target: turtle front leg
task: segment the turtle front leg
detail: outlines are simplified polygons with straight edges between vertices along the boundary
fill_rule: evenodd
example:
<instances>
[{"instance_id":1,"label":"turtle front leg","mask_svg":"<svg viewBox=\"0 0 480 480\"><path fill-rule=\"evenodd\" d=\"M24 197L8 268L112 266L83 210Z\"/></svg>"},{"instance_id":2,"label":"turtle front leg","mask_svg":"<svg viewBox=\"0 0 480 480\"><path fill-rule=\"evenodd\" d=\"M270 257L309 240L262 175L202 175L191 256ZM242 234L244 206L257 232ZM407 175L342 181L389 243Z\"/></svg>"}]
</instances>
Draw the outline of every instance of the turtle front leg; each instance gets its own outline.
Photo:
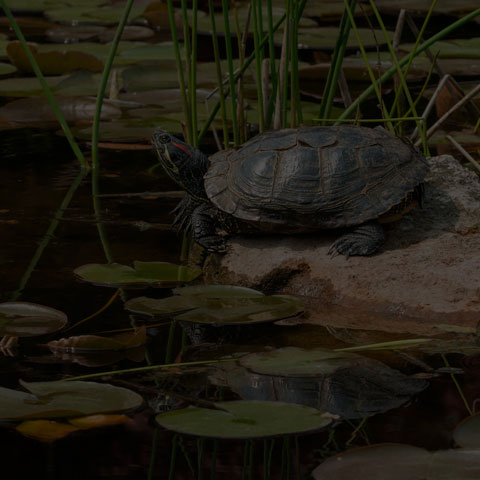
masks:
<instances>
[{"instance_id":1,"label":"turtle front leg","mask_svg":"<svg viewBox=\"0 0 480 480\"><path fill-rule=\"evenodd\" d=\"M217 233L217 228L218 209L208 204L204 203L196 208L192 213L190 222L193 232L195 242L202 246L209 252L224 253L226 250L224 239Z\"/></svg>"},{"instance_id":2,"label":"turtle front leg","mask_svg":"<svg viewBox=\"0 0 480 480\"><path fill-rule=\"evenodd\" d=\"M354 230L339 237L331 246L328 253L334 256L341 254L345 255L346 257L358 255L364 256L373 254L378 250L385 239L383 228L378 222L368 222L358 226Z\"/></svg>"}]
</instances>

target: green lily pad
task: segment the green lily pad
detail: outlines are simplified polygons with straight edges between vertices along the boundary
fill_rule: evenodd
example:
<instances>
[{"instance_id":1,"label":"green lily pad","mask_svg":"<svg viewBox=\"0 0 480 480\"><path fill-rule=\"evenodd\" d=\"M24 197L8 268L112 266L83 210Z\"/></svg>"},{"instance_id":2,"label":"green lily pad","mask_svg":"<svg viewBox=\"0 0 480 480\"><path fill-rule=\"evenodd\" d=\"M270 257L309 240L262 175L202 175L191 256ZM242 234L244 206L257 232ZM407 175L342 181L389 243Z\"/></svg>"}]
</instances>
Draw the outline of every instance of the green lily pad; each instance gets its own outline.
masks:
<instances>
[{"instance_id":1,"label":"green lily pad","mask_svg":"<svg viewBox=\"0 0 480 480\"><path fill-rule=\"evenodd\" d=\"M129 287L136 288L159 287L169 287L173 285L190 281L201 275L201 270L189 267L181 266L166 262L148 262L134 261L134 268L116 263L108 264L89 264L81 266L74 270L75 275L84 281L97 285L111 287Z\"/></svg>"},{"instance_id":2,"label":"green lily pad","mask_svg":"<svg viewBox=\"0 0 480 480\"><path fill-rule=\"evenodd\" d=\"M299 29L298 40L299 48L310 48L333 49L336 43L338 35L338 28L334 27L321 27L323 28L305 29ZM380 30L373 30L366 28L360 28L358 31L361 43L366 47L372 47L385 44L384 33ZM355 47L359 45L353 31L350 31L347 47ZM275 38L277 42L281 43L282 39L280 34L276 34ZM393 32L388 31L390 41L393 37Z\"/></svg>"},{"instance_id":3,"label":"green lily pad","mask_svg":"<svg viewBox=\"0 0 480 480\"><path fill-rule=\"evenodd\" d=\"M54 332L59 330L65 326L68 320L67 315L60 311L50 307L33 303L25 302L5 302L0 304L0 335L6 335L20 337L28 337L42 335Z\"/></svg>"},{"instance_id":4,"label":"green lily pad","mask_svg":"<svg viewBox=\"0 0 480 480\"><path fill-rule=\"evenodd\" d=\"M173 292L177 295L212 298L212 299L219 298L253 298L264 297L264 294L256 290L250 288L227 285L193 285L195 286L190 286L173 289Z\"/></svg>"},{"instance_id":5,"label":"green lily pad","mask_svg":"<svg viewBox=\"0 0 480 480\"><path fill-rule=\"evenodd\" d=\"M286 347L267 352L253 353L243 357L238 361L241 365L256 373L267 375L288 376L311 376L328 375L340 369L354 366L363 361L362 357L354 354L339 352L321 348L311 349L306 349L294 347Z\"/></svg>"},{"instance_id":6,"label":"green lily pad","mask_svg":"<svg viewBox=\"0 0 480 480\"><path fill-rule=\"evenodd\" d=\"M275 321L296 315L304 310L303 303L295 297L280 295L266 296L257 291L240 287L219 285L208 285L179 288L174 290L177 296L160 299L154 299L146 297L138 297L125 302L125 308L136 313L145 314L152 316L170 316L175 315L179 321L215 325L239 325Z\"/></svg>"},{"instance_id":7,"label":"green lily pad","mask_svg":"<svg viewBox=\"0 0 480 480\"><path fill-rule=\"evenodd\" d=\"M58 8L53 8L45 10L44 15L52 21L74 25L80 23L90 23L115 24L119 22L122 16L124 9L124 5L106 5L98 7L92 7L83 5L79 6L75 5L62 6ZM136 6L134 5L131 10L129 17L130 23L139 18L143 14L144 7L140 5Z\"/></svg>"},{"instance_id":8,"label":"green lily pad","mask_svg":"<svg viewBox=\"0 0 480 480\"><path fill-rule=\"evenodd\" d=\"M23 77L25 78L15 77L16 78L11 78L0 80L0 96L13 97L24 97L28 96L41 95L43 94L43 90L37 78L35 77ZM65 76L56 76L54 77L46 77L45 80L47 84L50 88L54 88L60 81L66 78Z\"/></svg>"},{"instance_id":9,"label":"green lily pad","mask_svg":"<svg viewBox=\"0 0 480 480\"><path fill-rule=\"evenodd\" d=\"M304 309L303 303L294 297L279 295L274 295L257 298L227 298L209 299L206 305L182 314L177 317L179 321L205 324L212 325L240 325L278 321L301 313Z\"/></svg>"},{"instance_id":10,"label":"green lily pad","mask_svg":"<svg viewBox=\"0 0 480 480\"><path fill-rule=\"evenodd\" d=\"M360 478L372 480L430 480L451 479L474 480L480 478L480 450L454 449L431 452L414 446L398 444L379 444L347 451L329 458L312 472L312 477L316 480L330 479L341 480L356 480Z\"/></svg>"},{"instance_id":11,"label":"green lily pad","mask_svg":"<svg viewBox=\"0 0 480 480\"><path fill-rule=\"evenodd\" d=\"M10 64L1 62L3 63L0 63L0 75L7 75L12 73L16 71L17 69L16 67Z\"/></svg>"},{"instance_id":12,"label":"green lily pad","mask_svg":"<svg viewBox=\"0 0 480 480\"><path fill-rule=\"evenodd\" d=\"M480 450L480 413L472 416L468 417L459 424L455 429L453 436L454 440L456 444L463 448Z\"/></svg>"},{"instance_id":13,"label":"green lily pad","mask_svg":"<svg viewBox=\"0 0 480 480\"><path fill-rule=\"evenodd\" d=\"M143 398L136 393L127 389L107 384L92 382L76 381L28 382L20 381L21 385L31 393L29 393L0 387L0 419L21 419L67 417L88 415L128 410L139 407L143 402Z\"/></svg>"},{"instance_id":14,"label":"green lily pad","mask_svg":"<svg viewBox=\"0 0 480 480\"><path fill-rule=\"evenodd\" d=\"M466 59L480 59L480 36L468 39L459 39L444 41L440 41L436 42L429 48L433 55L438 55L438 58L452 58L457 59L461 58ZM414 44L402 44L399 48L404 51L409 52L413 49Z\"/></svg>"},{"instance_id":15,"label":"green lily pad","mask_svg":"<svg viewBox=\"0 0 480 480\"><path fill-rule=\"evenodd\" d=\"M29 98L19 99L0 107L0 116L5 118L12 122L23 125L30 125L43 124L47 122L59 122L46 97L33 97ZM60 96L55 100L67 122L86 121L93 121L93 118L96 106L96 98ZM107 99L102 106L101 116L104 120L121 117L121 110Z\"/></svg>"},{"instance_id":16,"label":"green lily pad","mask_svg":"<svg viewBox=\"0 0 480 480\"><path fill-rule=\"evenodd\" d=\"M331 418L320 411L310 407L278 402L256 401L233 401L215 403L219 410L192 407L160 414L156 416L156 422L166 429L185 434L209 438L232 439L241 439L264 438L274 436L307 433L316 431L325 427L331 423Z\"/></svg>"},{"instance_id":17,"label":"green lily pad","mask_svg":"<svg viewBox=\"0 0 480 480\"><path fill-rule=\"evenodd\" d=\"M398 15L399 8L403 8L409 11L423 14L427 13L432 3L431 0L402 0L400 7L398 0L376 0L375 4L381 13L385 13ZM438 0L434 9L434 13L455 14L464 14L474 10L478 6L476 2L471 0Z\"/></svg>"}]
</instances>

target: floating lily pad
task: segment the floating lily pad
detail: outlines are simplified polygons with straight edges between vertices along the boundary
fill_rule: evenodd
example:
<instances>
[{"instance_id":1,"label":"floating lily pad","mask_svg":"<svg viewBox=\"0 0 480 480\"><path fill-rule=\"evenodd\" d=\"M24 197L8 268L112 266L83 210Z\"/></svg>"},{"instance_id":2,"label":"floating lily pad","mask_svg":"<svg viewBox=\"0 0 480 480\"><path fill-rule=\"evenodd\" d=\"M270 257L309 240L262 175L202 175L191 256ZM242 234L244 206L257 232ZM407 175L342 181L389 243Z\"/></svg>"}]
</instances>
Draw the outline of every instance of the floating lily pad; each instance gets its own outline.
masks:
<instances>
[{"instance_id":1,"label":"floating lily pad","mask_svg":"<svg viewBox=\"0 0 480 480\"><path fill-rule=\"evenodd\" d=\"M155 316L176 315L177 319L183 322L201 323L211 325L239 325L274 321L296 315L304 310L303 303L295 297L280 295L266 296L257 291L240 287L217 285L187 287L173 290L178 296L156 299L144 297L138 297L125 302L125 308L133 312Z\"/></svg>"},{"instance_id":2,"label":"floating lily pad","mask_svg":"<svg viewBox=\"0 0 480 480\"><path fill-rule=\"evenodd\" d=\"M480 455L480 413L472 416L468 417L459 424L455 429L453 436L456 444L463 448L470 449L475 449L479 450Z\"/></svg>"},{"instance_id":3,"label":"floating lily pad","mask_svg":"<svg viewBox=\"0 0 480 480\"><path fill-rule=\"evenodd\" d=\"M201 270L189 267L181 266L166 262L148 262L134 261L134 268L116 263L108 264L88 264L77 268L73 271L81 280L101 286L116 287L131 287L136 288L159 287L165 287L193 280L201 274Z\"/></svg>"},{"instance_id":4,"label":"floating lily pad","mask_svg":"<svg viewBox=\"0 0 480 480\"><path fill-rule=\"evenodd\" d=\"M399 9L403 8L414 13L419 13L423 14L427 13L430 8L432 3L431 0L402 0L401 7L399 5L398 0L376 0L375 4L381 13L384 12L390 14L398 15ZM473 0L438 0L434 9L434 13L455 14L463 14L474 10L478 6Z\"/></svg>"},{"instance_id":5,"label":"floating lily pad","mask_svg":"<svg viewBox=\"0 0 480 480\"><path fill-rule=\"evenodd\" d=\"M17 77L15 78L11 78L0 80L0 96L13 97L21 97L37 95L42 95L43 91L42 87L36 77L24 77L26 78ZM67 78L64 76L57 76L55 77L46 77L45 79L47 84L50 88L54 88L61 80Z\"/></svg>"},{"instance_id":6,"label":"floating lily pad","mask_svg":"<svg viewBox=\"0 0 480 480\"><path fill-rule=\"evenodd\" d=\"M44 75L58 75L75 70L88 70L98 72L103 70L103 62L90 53L81 52L75 51L53 50L46 52L39 52L37 46L29 43L29 47L39 67ZM24 49L19 41L12 41L7 46L7 52L9 60L21 71L29 73L33 73L33 68L28 58Z\"/></svg>"},{"instance_id":7,"label":"floating lily pad","mask_svg":"<svg viewBox=\"0 0 480 480\"><path fill-rule=\"evenodd\" d=\"M33 303L25 302L5 302L0 304L0 335L7 335L19 337L28 337L42 335L58 331L66 325L68 319L66 314L60 311L50 307Z\"/></svg>"},{"instance_id":8,"label":"floating lily pad","mask_svg":"<svg viewBox=\"0 0 480 480\"><path fill-rule=\"evenodd\" d=\"M255 298L264 297L264 294L256 290L250 288L237 286L225 285L193 285L195 286L190 286L173 289L173 292L178 295L211 298L213 299L218 298Z\"/></svg>"},{"instance_id":9,"label":"floating lily pad","mask_svg":"<svg viewBox=\"0 0 480 480\"><path fill-rule=\"evenodd\" d=\"M293 376L309 376L328 375L340 369L345 368L352 367L363 362L363 358L354 354L339 352L321 348L311 349L306 349L294 347L286 347L266 352L255 353L244 356L240 360L240 364L253 372L268 375Z\"/></svg>"},{"instance_id":10,"label":"floating lily pad","mask_svg":"<svg viewBox=\"0 0 480 480\"><path fill-rule=\"evenodd\" d=\"M188 322L212 325L240 325L278 321L301 313L304 309L302 302L295 297L279 295L274 295L254 298L208 299L207 305L198 308L179 315L177 319L183 322Z\"/></svg>"},{"instance_id":11,"label":"floating lily pad","mask_svg":"<svg viewBox=\"0 0 480 480\"><path fill-rule=\"evenodd\" d=\"M438 58L452 58L457 59L461 58L466 59L480 59L480 36L468 39L459 39L444 41L440 41L436 42L429 48L433 55L438 55ZM399 48L404 51L410 52L413 48L414 44L402 44Z\"/></svg>"},{"instance_id":12,"label":"floating lily pad","mask_svg":"<svg viewBox=\"0 0 480 480\"><path fill-rule=\"evenodd\" d=\"M115 24L119 22L122 16L124 9L124 5L106 5L98 7L80 6L77 4L45 10L44 15L51 20L62 23L65 23L74 25L80 23L92 23ZM140 5L138 6L134 5L129 16L129 23L141 17L144 7Z\"/></svg>"},{"instance_id":13,"label":"floating lily pad","mask_svg":"<svg viewBox=\"0 0 480 480\"><path fill-rule=\"evenodd\" d=\"M45 97L33 97L31 98L19 99L0 107L0 116L12 122L23 125L35 125L39 123L41 125L50 122L59 122L51 106ZM67 122L86 121L93 121L96 105L96 98L60 96L55 100ZM101 116L103 120L118 118L121 116L121 110L110 101L106 100L102 105Z\"/></svg>"},{"instance_id":14,"label":"floating lily pad","mask_svg":"<svg viewBox=\"0 0 480 480\"><path fill-rule=\"evenodd\" d=\"M6 63L0 63L0 75L7 75L12 73L16 71L17 69L16 67L10 64Z\"/></svg>"},{"instance_id":15,"label":"floating lily pad","mask_svg":"<svg viewBox=\"0 0 480 480\"><path fill-rule=\"evenodd\" d=\"M26 382L20 381L21 385L31 393L29 393L0 387L0 419L22 419L67 417L88 415L128 410L135 408L141 405L143 401L142 397L136 393L127 389L107 384L80 381Z\"/></svg>"},{"instance_id":16,"label":"floating lily pad","mask_svg":"<svg viewBox=\"0 0 480 480\"><path fill-rule=\"evenodd\" d=\"M298 38L299 48L310 48L333 49L336 43L339 31L337 27L321 27L323 28L305 29L299 29ZM362 45L366 47L373 47L377 45L382 45L386 43L382 30L373 30L366 28L359 28L358 31ZM354 32L351 30L346 47L357 47L358 43ZM277 42L281 43L282 39L280 34L276 34L275 38ZM388 31L390 41L393 37L393 32Z\"/></svg>"},{"instance_id":17,"label":"floating lily pad","mask_svg":"<svg viewBox=\"0 0 480 480\"><path fill-rule=\"evenodd\" d=\"M312 432L323 428L331 423L331 418L318 410L310 407L278 402L248 401L233 401L215 403L219 410L192 407L160 414L156 416L157 423L169 430L190 435L210 438L233 439L242 439L263 438L281 435L299 434Z\"/></svg>"},{"instance_id":18,"label":"floating lily pad","mask_svg":"<svg viewBox=\"0 0 480 480\"><path fill-rule=\"evenodd\" d=\"M48 342L47 345L53 352L62 351L72 353L87 353L89 352L94 353L102 351L117 351L135 348L146 343L146 327L142 326L132 332L123 333L107 337L96 335L84 335L65 338Z\"/></svg>"},{"instance_id":19,"label":"floating lily pad","mask_svg":"<svg viewBox=\"0 0 480 480\"><path fill-rule=\"evenodd\" d=\"M317 480L329 479L342 480L358 480L359 478L373 480L383 480L387 478L391 480L431 480L450 479L475 480L480 477L480 451L461 449L431 452L414 446L397 444L379 444L347 451L329 458L312 472L312 477Z\"/></svg>"}]
</instances>

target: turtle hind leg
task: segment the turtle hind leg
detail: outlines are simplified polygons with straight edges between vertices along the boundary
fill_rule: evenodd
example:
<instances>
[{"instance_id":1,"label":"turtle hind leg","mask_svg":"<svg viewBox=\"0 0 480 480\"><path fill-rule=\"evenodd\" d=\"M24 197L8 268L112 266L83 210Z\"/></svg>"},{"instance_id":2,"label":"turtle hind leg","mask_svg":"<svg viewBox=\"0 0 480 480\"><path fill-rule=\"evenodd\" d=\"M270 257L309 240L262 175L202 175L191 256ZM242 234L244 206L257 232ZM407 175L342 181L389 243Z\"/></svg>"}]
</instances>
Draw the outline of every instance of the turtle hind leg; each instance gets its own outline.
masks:
<instances>
[{"instance_id":1,"label":"turtle hind leg","mask_svg":"<svg viewBox=\"0 0 480 480\"><path fill-rule=\"evenodd\" d=\"M382 226L376 222L368 222L358 226L354 230L339 237L330 247L328 253L334 256L341 254L345 255L346 257L358 255L363 256L370 255L378 251L385 238L384 232Z\"/></svg>"},{"instance_id":2,"label":"turtle hind leg","mask_svg":"<svg viewBox=\"0 0 480 480\"><path fill-rule=\"evenodd\" d=\"M216 230L217 224L218 210L210 205L205 203L198 206L191 215L190 224L192 229L195 242L202 246L209 252L224 253L226 250L224 239L219 235L218 235Z\"/></svg>"}]
</instances>

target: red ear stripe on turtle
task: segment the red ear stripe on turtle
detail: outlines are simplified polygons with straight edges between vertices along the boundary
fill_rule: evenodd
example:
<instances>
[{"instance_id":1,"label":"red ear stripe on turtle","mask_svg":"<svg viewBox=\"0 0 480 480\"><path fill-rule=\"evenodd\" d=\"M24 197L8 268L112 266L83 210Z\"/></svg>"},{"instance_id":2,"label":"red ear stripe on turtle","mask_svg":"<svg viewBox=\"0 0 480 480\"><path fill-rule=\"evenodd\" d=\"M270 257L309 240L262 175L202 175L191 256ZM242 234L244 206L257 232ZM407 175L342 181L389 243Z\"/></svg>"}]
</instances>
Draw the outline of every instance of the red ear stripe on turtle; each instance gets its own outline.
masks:
<instances>
[{"instance_id":1,"label":"red ear stripe on turtle","mask_svg":"<svg viewBox=\"0 0 480 480\"><path fill-rule=\"evenodd\" d=\"M183 145L173 142L172 141L172 145L179 148L189 155L191 155L191 151L186 147Z\"/></svg>"}]
</instances>

